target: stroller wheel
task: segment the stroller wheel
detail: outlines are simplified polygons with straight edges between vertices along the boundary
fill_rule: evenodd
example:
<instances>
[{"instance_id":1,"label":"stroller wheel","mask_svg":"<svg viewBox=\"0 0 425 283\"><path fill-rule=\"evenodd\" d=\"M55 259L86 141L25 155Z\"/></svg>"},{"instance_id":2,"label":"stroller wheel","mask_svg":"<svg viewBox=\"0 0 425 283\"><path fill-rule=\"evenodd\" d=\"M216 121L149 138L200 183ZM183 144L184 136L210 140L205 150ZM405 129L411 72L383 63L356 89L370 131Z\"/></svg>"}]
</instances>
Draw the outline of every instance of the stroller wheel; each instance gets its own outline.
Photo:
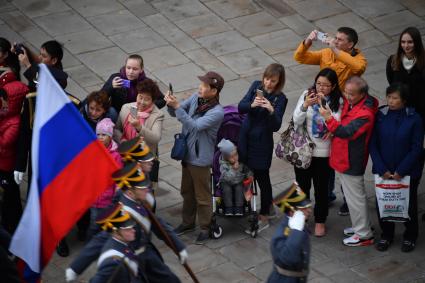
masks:
<instances>
[{"instance_id":1,"label":"stroller wheel","mask_svg":"<svg viewBox=\"0 0 425 283\"><path fill-rule=\"evenodd\" d=\"M212 232L212 238L214 239L218 239L222 236L223 232L223 230L221 226L219 225L218 224Z\"/></svg>"}]
</instances>

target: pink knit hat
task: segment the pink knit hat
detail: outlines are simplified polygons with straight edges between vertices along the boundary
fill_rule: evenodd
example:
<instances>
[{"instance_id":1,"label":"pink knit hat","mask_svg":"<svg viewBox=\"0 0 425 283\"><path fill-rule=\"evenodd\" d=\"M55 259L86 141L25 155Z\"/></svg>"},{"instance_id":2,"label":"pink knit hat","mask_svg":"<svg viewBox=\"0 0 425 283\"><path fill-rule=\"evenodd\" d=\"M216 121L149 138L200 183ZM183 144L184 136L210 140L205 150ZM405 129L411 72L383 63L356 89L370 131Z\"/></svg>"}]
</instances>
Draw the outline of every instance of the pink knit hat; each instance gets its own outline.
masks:
<instances>
[{"instance_id":1,"label":"pink knit hat","mask_svg":"<svg viewBox=\"0 0 425 283\"><path fill-rule=\"evenodd\" d=\"M96 128L96 134L103 134L112 137L113 133L113 129L115 125L110 118L105 118L103 119L97 123Z\"/></svg>"}]
</instances>

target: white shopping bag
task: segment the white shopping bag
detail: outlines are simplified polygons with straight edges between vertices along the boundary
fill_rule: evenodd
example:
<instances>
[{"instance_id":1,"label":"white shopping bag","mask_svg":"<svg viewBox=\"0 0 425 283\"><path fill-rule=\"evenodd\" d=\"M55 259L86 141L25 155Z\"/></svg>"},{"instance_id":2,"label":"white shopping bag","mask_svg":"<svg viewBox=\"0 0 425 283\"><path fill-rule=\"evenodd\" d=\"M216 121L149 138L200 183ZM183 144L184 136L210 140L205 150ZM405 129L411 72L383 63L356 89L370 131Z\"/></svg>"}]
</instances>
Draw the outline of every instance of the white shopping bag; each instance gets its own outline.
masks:
<instances>
[{"instance_id":1,"label":"white shopping bag","mask_svg":"<svg viewBox=\"0 0 425 283\"><path fill-rule=\"evenodd\" d=\"M410 220L408 213L409 203L410 181L410 176L406 176L399 181L391 179L386 180L382 179L379 175L375 175L375 187L376 197L379 209L381 220L385 221L400 222L404 222Z\"/></svg>"}]
</instances>

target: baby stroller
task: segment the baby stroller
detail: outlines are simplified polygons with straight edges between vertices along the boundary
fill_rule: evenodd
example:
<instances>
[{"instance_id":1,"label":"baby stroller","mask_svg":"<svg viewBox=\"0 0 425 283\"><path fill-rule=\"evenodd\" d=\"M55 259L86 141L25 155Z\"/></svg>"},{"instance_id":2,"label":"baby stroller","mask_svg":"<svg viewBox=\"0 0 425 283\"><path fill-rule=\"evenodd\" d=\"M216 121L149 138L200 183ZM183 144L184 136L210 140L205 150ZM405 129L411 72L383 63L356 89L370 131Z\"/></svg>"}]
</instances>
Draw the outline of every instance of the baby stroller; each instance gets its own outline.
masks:
<instances>
[{"instance_id":1,"label":"baby stroller","mask_svg":"<svg viewBox=\"0 0 425 283\"><path fill-rule=\"evenodd\" d=\"M239 137L239 133L244 117L244 115L239 114L237 107L232 105L223 107L225 112L223 121L217 134L216 147L213 160L211 179L213 210L213 214L211 222L211 236L213 239L217 239L221 237L223 233L223 228L217 222L217 216L224 216L224 206L221 200L222 195L222 191L219 185L220 173L220 163L221 153L217 146L221 139L225 138L231 141L237 146ZM248 221L250 225L251 234L252 238L257 236L258 228L258 215L256 209L256 202L257 188L255 180L251 184L249 189L250 189L252 193L251 201L245 201L244 208L244 212L243 216L249 216Z\"/></svg>"}]
</instances>

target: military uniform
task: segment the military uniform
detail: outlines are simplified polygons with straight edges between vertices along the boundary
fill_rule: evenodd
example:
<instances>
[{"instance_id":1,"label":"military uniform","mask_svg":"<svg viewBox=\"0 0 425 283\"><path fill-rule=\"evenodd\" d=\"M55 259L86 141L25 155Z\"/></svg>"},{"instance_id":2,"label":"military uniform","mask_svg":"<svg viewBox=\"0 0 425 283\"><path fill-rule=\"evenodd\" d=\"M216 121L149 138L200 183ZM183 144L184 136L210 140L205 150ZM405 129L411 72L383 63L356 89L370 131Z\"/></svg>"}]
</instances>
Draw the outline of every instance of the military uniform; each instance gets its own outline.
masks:
<instances>
[{"instance_id":1,"label":"military uniform","mask_svg":"<svg viewBox=\"0 0 425 283\"><path fill-rule=\"evenodd\" d=\"M304 229L305 221L305 214L299 209L308 209L311 205L311 201L307 199L305 194L296 182L291 187L280 194L274 199L273 203L288 213L292 211L292 216L285 215L282 221L278 227L271 241L271 251L273 262L273 270L267 281L269 283L296 283L307 282L307 278L310 254L310 246L309 233Z\"/></svg>"}]
</instances>

